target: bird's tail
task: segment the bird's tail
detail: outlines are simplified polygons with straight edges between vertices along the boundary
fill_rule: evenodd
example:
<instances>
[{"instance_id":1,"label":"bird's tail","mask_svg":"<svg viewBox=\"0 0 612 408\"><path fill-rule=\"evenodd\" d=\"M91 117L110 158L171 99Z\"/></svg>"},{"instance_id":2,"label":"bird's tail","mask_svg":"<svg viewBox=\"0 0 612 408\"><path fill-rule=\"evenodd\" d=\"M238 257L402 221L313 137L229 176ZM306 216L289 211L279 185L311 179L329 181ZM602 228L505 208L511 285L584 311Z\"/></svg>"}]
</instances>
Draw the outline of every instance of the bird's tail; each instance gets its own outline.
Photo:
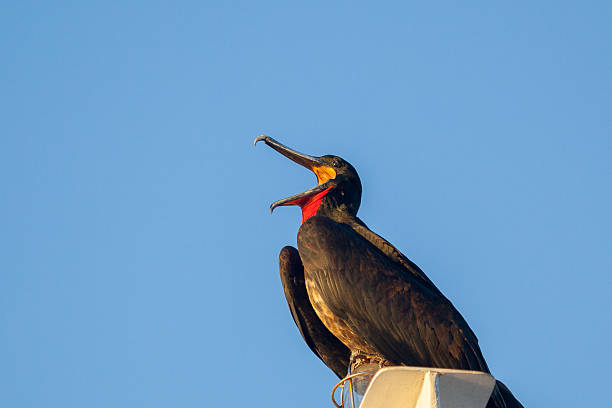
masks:
<instances>
[{"instance_id":1,"label":"bird's tail","mask_svg":"<svg viewBox=\"0 0 612 408\"><path fill-rule=\"evenodd\" d=\"M524 408L522 404L516 399L508 388L500 381L496 381L496 384L486 407L487 408Z\"/></svg>"}]
</instances>

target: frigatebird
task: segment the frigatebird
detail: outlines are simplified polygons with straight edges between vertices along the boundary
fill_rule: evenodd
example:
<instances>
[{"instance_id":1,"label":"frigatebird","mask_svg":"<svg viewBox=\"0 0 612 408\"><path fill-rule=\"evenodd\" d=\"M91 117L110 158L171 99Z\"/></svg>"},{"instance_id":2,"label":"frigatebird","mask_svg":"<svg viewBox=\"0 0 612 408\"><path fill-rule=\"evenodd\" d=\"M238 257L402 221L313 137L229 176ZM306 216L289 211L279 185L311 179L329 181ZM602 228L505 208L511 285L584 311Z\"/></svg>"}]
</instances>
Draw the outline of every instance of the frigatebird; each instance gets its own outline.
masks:
<instances>
[{"instance_id":1,"label":"frigatebird","mask_svg":"<svg viewBox=\"0 0 612 408\"><path fill-rule=\"evenodd\" d=\"M298 250L290 246L283 247L279 257L280 274L285 295L293 318L303 338L312 351L341 379L350 371L359 371L359 364L376 364L380 367L398 365L460 369L490 372L479 347L477 338L463 317L420 268L386 240L372 231L356 216L361 202L362 187L358 174L352 165L340 157L331 155L316 157L300 153L281 144L269 136L261 135L255 139L255 144L261 141L288 158L314 172L318 182L314 188L270 204L271 211L280 206L296 205L302 208L302 222L297 239ZM486 408L523 407L503 383L497 382Z\"/></svg>"}]
</instances>

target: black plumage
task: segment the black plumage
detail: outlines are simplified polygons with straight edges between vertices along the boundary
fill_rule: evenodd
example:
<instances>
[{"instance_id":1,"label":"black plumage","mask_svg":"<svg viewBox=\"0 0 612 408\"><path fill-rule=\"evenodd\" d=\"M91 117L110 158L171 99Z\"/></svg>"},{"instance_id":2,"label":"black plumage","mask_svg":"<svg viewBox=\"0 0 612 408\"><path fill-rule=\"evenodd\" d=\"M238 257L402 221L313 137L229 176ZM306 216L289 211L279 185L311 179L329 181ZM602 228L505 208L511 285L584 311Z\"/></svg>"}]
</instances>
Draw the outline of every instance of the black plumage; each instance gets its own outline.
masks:
<instances>
[{"instance_id":1,"label":"black plumage","mask_svg":"<svg viewBox=\"0 0 612 408\"><path fill-rule=\"evenodd\" d=\"M356 216L361 198L361 184L356 171L349 163L336 156L312 157L295 152L266 136L257 138L284 155L315 172L319 183L315 188L272 204L271 209L281 205L300 205L303 213L303 222L298 232L298 248L284 247L280 255L280 270L284 291L294 320L308 346L339 377L343 377L352 361L358 355L371 357L385 365L403 365L460 369L490 372L478 345L478 340L462 316L451 303L418 267L387 241L373 232ZM518 407L522 406L502 383L498 382L487 407Z\"/></svg>"}]
</instances>

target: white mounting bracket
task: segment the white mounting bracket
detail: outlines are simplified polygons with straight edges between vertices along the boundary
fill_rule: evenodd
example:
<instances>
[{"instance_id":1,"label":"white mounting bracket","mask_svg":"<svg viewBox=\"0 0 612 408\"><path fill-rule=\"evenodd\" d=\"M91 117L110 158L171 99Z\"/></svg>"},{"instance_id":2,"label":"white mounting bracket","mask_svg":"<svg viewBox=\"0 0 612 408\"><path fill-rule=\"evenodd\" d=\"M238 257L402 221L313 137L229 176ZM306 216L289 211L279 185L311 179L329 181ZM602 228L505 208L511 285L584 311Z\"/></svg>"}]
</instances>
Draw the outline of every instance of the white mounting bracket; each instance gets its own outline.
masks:
<instances>
[{"instance_id":1,"label":"white mounting bracket","mask_svg":"<svg viewBox=\"0 0 612 408\"><path fill-rule=\"evenodd\" d=\"M373 378L363 397L360 408L481 408L485 407L495 385L495 379L490 375L482 372L461 370L417 367L387 367L379 370Z\"/></svg>"}]
</instances>

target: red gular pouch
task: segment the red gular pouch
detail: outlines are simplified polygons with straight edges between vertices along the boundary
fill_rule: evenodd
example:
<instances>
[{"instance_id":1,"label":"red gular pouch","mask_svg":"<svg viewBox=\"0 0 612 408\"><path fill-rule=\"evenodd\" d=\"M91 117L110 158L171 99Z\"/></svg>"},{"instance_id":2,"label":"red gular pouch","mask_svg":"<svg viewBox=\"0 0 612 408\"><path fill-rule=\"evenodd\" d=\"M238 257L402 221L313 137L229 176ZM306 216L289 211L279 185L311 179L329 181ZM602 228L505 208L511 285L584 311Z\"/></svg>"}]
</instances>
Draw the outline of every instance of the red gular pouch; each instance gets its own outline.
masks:
<instances>
[{"instance_id":1,"label":"red gular pouch","mask_svg":"<svg viewBox=\"0 0 612 408\"><path fill-rule=\"evenodd\" d=\"M333 188L328 186L328 188L314 195L309 196L305 196L282 204L282 206L292 205L296 205L300 207L302 211L302 224L308 219L316 214L321 204L323 197Z\"/></svg>"}]
</instances>

